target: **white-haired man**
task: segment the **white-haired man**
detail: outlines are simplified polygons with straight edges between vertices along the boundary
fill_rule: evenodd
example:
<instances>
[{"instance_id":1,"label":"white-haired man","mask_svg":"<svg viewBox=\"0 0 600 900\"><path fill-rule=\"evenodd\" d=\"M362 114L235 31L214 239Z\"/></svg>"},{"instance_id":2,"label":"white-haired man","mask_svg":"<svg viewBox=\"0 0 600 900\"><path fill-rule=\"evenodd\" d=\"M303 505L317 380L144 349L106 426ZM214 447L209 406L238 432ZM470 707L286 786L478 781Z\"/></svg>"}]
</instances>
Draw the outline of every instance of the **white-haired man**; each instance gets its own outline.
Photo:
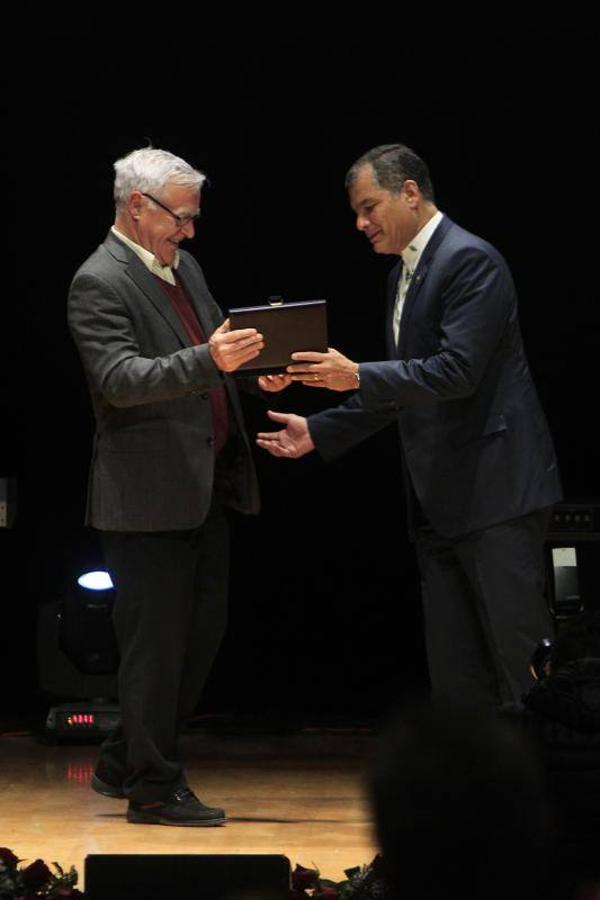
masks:
<instances>
[{"instance_id":1,"label":"white-haired man","mask_svg":"<svg viewBox=\"0 0 600 900\"><path fill-rule=\"evenodd\" d=\"M114 618L121 659L118 679L122 724L103 744L92 786L101 794L129 799L128 821L137 823L183 825L219 825L226 819L223 809L204 806L188 786L175 744L183 723L193 712L225 628L228 567L227 507L256 514L259 502L256 478L235 385L229 374L259 354L264 342L255 329L231 330L209 292L199 265L179 244L194 235L205 176L168 151L149 148L132 152L115 163L116 220L104 242L76 273L69 294L69 323L85 369L96 419L86 522L101 532L107 564L117 588ZM279 391L290 381L286 375L259 378L262 390Z\"/></svg>"}]
</instances>

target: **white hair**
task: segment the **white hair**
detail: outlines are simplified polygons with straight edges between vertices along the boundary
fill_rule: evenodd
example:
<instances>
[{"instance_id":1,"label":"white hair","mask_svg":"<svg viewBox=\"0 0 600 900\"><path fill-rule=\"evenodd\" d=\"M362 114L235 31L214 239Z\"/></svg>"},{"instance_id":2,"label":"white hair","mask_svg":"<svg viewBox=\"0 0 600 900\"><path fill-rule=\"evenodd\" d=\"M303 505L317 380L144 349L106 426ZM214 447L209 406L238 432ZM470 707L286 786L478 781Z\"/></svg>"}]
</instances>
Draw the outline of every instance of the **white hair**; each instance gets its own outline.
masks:
<instances>
[{"instance_id":1,"label":"white hair","mask_svg":"<svg viewBox=\"0 0 600 900\"><path fill-rule=\"evenodd\" d=\"M114 163L115 174L114 197L116 206L126 204L133 190L150 193L160 193L168 183L183 185L199 191L206 178L204 174L196 170L182 159L167 151L150 147L133 151Z\"/></svg>"}]
</instances>

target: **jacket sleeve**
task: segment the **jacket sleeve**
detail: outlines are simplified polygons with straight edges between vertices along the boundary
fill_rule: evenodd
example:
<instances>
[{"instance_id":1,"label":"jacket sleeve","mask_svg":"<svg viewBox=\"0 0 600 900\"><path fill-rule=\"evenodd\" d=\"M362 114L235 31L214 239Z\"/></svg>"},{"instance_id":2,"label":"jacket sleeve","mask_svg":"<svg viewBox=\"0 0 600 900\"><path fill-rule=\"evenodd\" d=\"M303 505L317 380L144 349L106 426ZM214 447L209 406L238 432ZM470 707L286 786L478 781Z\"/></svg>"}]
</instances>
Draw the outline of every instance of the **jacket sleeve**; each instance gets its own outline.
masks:
<instances>
[{"instance_id":1,"label":"jacket sleeve","mask_svg":"<svg viewBox=\"0 0 600 900\"><path fill-rule=\"evenodd\" d=\"M396 422L397 414L395 409L365 410L359 391L346 401L338 406L308 417L308 425L311 437L319 454L324 460L329 461L345 453L375 433Z\"/></svg>"},{"instance_id":2,"label":"jacket sleeve","mask_svg":"<svg viewBox=\"0 0 600 900\"><path fill-rule=\"evenodd\" d=\"M141 355L132 321L126 305L109 282L94 274L78 273L71 286L68 304L69 326L94 391L115 407L128 407L192 395L223 384L223 377L213 362L207 344L195 347L185 348L165 356L150 358Z\"/></svg>"}]
</instances>

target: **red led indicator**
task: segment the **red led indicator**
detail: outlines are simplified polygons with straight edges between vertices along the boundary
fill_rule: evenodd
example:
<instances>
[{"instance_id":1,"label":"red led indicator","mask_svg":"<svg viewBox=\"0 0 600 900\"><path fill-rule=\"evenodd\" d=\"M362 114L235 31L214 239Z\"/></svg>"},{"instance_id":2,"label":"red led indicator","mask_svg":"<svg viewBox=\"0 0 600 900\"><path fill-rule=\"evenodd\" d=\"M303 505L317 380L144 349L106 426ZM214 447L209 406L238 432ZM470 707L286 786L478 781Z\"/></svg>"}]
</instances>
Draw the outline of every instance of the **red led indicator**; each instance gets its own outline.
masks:
<instances>
[{"instance_id":1,"label":"red led indicator","mask_svg":"<svg viewBox=\"0 0 600 900\"><path fill-rule=\"evenodd\" d=\"M95 725L95 714L74 714L67 717L66 721L69 726L80 725Z\"/></svg>"}]
</instances>

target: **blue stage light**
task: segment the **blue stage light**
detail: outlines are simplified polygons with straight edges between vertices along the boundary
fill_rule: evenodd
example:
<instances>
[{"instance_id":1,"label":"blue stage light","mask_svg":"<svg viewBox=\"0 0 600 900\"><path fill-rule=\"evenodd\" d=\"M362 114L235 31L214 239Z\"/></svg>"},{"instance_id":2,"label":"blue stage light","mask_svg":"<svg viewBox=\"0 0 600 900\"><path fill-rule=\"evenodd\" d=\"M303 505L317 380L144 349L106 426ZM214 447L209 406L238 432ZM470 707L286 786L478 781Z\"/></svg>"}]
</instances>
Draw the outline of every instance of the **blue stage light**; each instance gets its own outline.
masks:
<instances>
[{"instance_id":1,"label":"blue stage light","mask_svg":"<svg viewBox=\"0 0 600 900\"><path fill-rule=\"evenodd\" d=\"M111 590L114 586L112 581L108 572L103 570L97 570L88 572L81 575L77 580L78 584L82 587L88 590L97 591Z\"/></svg>"}]
</instances>

